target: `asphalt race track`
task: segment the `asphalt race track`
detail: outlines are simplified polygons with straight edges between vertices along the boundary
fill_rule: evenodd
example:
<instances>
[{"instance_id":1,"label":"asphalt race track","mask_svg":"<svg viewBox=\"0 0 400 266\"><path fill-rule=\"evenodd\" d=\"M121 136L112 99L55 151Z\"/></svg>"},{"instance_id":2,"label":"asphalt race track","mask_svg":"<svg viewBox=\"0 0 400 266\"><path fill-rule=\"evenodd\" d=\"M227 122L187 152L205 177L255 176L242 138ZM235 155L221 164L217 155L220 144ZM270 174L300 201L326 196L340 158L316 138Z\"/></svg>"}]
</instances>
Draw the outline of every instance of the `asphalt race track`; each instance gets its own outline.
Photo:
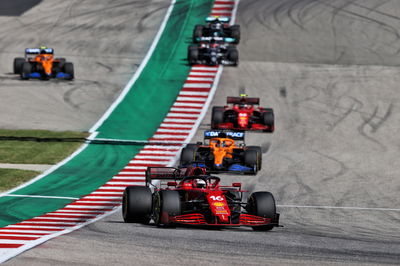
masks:
<instances>
[{"instance_id":1,"label":"asphalt race track","mask_svg":"<svg viewBox=\"0 0 400 266\"><path fill-rule=\"evenodd\" d=\"M275 195L284 227L265 233L254 232L247 228L216 230L184 228L168 229L123 223L119 212L82 229L47 242L9 261L4 265L109 265L113 264L140 265L208 265L212 264L249 265L355 265L400 264L400 202L399 198L400 148L398 138L400 99L398 91L400 82L400 30L400 2L376 0L298 0L241 0L237 19L242 28L242 40L239 46L240 64L238 68L225 67L213 105L223 105L226 97L244 91L251 96L260 96L262 105L275 108L276 132L272 134L247 134L247 144L261 144L264 150L262 171L256 176L224 176L224 180L241 181L250 191L269 190ZM74 88L82 93L103 92L97 101L103 102L104 106L88 113L89 118L79 116L88 109L78 110L63 102L68 114L60 114L63 119L76 123L68 126L78 130L90 126L117 94L120 85L128 79L127 66L132 66L135 58L130 58L113 76L117 81L106 83L80 80L82 73L73 85L60 83L49 86L54 93L42 94L61 103L65 92ZM15 99L43 88L40 82L30 81L26 84L5 73L12 68L2 64L2 91L7 83ZM24 47L11 46L12 38L2 31L2 62L10 61ZM81 28L75 28L74 36L85 36L85 25L94 17L78 16L76 12L70 19ZM152 39L150 33L138 43L130 43L131 47L124 52L139 57L136 45L143 50ZM71 41L69 45L64 44L65 54L79 65L78 45ZM101 71L101 66L94 64L102 58L99 54L89 65L82 59L79 74L86 66L89 72ZM35 36L29 28L17 27L21 32L15 35L26 41ZM142 8L151 14L164 5L142 1ZM40 106L40 99L35 97L36 108L51 110L51 105ZM2 110L0 114L1 127L9 126ZM209 128L210 116L208 113L200 129ZM71 7L61 1L56 2L66 10ZM10 25L17 23L15 18L0 18L9 20ZM120 33L123 42L132 36ZM201 140L202 134L200 130L193 141ZM102 54L108 57L108 48L104 45ZM131 21L139 20L138 15L131 15ZM38 121L44 118L38 109ZM60 38L53 46L64 43ZM91 1L75 1L83 5ZM31 15L30 21L39 24ZM128 23L134 30L136 23ZM160 9L158 14L162 15L165 9ZM25 126L22 120L17 126ZM52 129L62 126L56 123ZM64 16L69 12L59 12Z\"/></svg>"},{"instance_id":2,"label":"asphalt race track","mask_svg":"<svg viewBox=\"0 0 400 266\"><path fill-rule=\"evenodd\" d=\"M3 16L0 11L0 59L2 63L0 67L0 128L17 129L77 130L86 131L99 119L117 97L140 63L152 42L169 4L159 0L130 1L126 0L72 0L68 1L56 0L46 0L37 5L27 9L21 16ZM32 48L44 45L55 49L55 55L73 62L75 67L75 78L73 82L53 80L46 82L38 80L21 81L18 75L14 75L12 66L14 57L23 57L25 48ZM21 5L13 4L21 1L2 0L0 7L4 7L8 14L13 14L12 8L20 13ZM24 1L36 3L41 1Z\"/></svg>"}]
</instances>

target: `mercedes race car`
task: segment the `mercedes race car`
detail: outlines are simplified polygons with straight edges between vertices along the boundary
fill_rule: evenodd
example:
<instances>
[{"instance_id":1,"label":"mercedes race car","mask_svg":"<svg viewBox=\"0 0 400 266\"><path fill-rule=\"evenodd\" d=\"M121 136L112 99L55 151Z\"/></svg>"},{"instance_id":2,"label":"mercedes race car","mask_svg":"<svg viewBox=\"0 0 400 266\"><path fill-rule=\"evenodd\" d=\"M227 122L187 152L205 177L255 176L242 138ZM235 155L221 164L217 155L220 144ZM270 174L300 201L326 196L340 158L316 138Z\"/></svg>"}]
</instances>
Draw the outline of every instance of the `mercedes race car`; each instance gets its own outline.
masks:
<instances>
[{"instance_id":1,"label":"mercedes race car","mask_svg":"<svg viewBox=\"0 0 400 266\"><path fill-rule=\"evenodd\" d=\"M243 192L248 192L241 189L241 183L234 183L230 186L221 186L219 177L205 174L205 169L197 167L191 167L178 169L170 167L149 167L146 171L146 186L127 186L124 192L122 203L122 213L124 221L128 223L138 223L149 224L152 219L156 225L165 227L178 225L209 226L249 226L258 231L267 231L279 226L279 213L277 213L274 197L270 192L254 192L248 198L246 203L243 199Z\"/></svg>"},{"instance_id":2,"label":"mercedes race car","mask_svg":"<svg viewBox=\"0 0 400 266\"><path fill-rule=\"evenodd\" d=\"M261 147L257 146L246 146L244 142L244 132L240 132L204 131L204 145L201 141L195 144L188 144L186 147L182 149L180 160L181 167L190 166L192 165L206 167L210 173L232 172L246 174L256 174L261 169L262 163L262 156Z\"/></svg>"},{"instance_id":3,"label":"mercedes race car","mask_svg":"<svg viewBox=\"0 0 400 266\"><path fill-rule=\"evenodd\" d=\"M60 78L68 80L74 80L74 67L72 62L66 62L66 58L54 58L54 49L45 47L41 47L39 48L31 48L25 49L25 58L15 58L13 67L14 71L14 74L20 74L21 78L25 80L32 78L37 78L46 80L52 78Z\"/></svg>"},{"instance_id":4,"label":"mercedes race car","mask_svg":"<svg viewBox=\"0 0 400 266\"><path fill-rule=\"evenodd\" d=\"M239 54L237 49L235 45L229 43L233 40L229 38L215 37L201 37L199 45L190 45L188 48L188 60L190 65L200 64L209 65L226 65L237 66L239 62Z\"/></svg>"},{"instance_id":5,"label":"mercedes race car","mask_svg":"<svg viewBox=\"0 0 400 266\"><path fill-rule=\"evenodd\" d=\"M240 39L240 25L235 25L229 26L230 19L227 17L208 17L204 20L207 22L207 25L196 25L193 31L193 42L198 42L200 37L227 37L232 38L235 44L239 43Z\"/></svg>"},{"instance_id":6,"label":"mercedes race car","mask_svg":"<svg viewBox=\"0 0 400 266\"><path fill-rule=\"evenodd\" d=\"M272 133L274 130L274 113L272 108L264 108L258 106L260 101L259 98L251 98L244 94L239 97L227 97L227 106L216 106L212 108L211 129L226 129L244 131L248 130L255 131L260 131Z\"/></svg>"}]
</instances>

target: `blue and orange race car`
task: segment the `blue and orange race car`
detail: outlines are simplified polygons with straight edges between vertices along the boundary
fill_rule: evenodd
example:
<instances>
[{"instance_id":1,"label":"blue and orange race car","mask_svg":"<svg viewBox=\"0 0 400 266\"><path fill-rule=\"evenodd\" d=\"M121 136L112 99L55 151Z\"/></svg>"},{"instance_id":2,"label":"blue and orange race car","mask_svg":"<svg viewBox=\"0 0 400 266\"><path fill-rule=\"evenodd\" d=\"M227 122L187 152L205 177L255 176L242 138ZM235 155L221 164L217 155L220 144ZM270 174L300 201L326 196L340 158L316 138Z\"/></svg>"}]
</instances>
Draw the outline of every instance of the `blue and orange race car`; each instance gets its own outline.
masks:
<instances>
[{"instance_id":1,"label":"blue and orange race car","mask_svg":"<svg viewBox=\"0 0 400 266\"><path fill-rule=\"evenodd\" d=\"M244 132L222 131L204 131L204 142L199 142L195 144L189 144L181 151L180 164L182 167L186 166L195 165L205 167L212 173L232 172L246 174L256 174L261 169L262 161L262 156L261 147L257 146L246 146L244 142L245 135Z\"/></svg>"},{"instance_id":2,"label":"blue and orange race car","mask_svg":"<svg viewBox=\"0 0 400 266\"><path fill-rule=\"evenodd\" d=\"M47 80L51 78L58 78L68 80L74 80L74 67L72 62L66 62L66 58L54 58L54 49L43 46L39 48L29 48L25 49L25 58L15 58L13 68L15 74L20 74L22 80L27 80L33 78L38 78L43 80Z\"/></svg>"}]
</instances>

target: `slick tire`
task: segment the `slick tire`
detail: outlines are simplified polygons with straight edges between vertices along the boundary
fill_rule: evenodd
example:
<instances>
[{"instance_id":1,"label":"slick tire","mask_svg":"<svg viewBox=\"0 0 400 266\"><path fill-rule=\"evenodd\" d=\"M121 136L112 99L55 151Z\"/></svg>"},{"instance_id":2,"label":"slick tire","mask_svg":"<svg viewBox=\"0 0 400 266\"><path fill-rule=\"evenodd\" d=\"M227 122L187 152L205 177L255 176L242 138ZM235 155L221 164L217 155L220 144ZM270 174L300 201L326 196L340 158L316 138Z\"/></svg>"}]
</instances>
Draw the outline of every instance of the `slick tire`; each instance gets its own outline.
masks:
<instances>
[{"instance_id":1,"label":"slick tire","mask_svg":"<svg viewBox=\"0 0 400 266\"><path fill-rule=\"evenodd\" d=\"M276 213L276 209L275 200L271 192L256 192L252 193L248 199L246 207L247 212L252 215L260 216L266 218L273 218ZM256 231L268 231L274 228L272 225L264 225L262 226L255 226L251 228Z\"/></svg>"},{"instance_id":2,"label":"slick tire","mask_svg":"<svg viewBox=\"0 0 400 266\"><path fill-rule=\"evenodd\" d=\"M230 28L231 37L235 39L235 42L233 43L238 44L240 41L241 34L240 29L240 25L232 25Z\"/></svg>"},{"instance_id":3,"label":"slick tire","mask_svg":"<svg viewBox=\"0 0 400 266\"><path fill-rule=\"evenodd\" d=\"M246 150L244 154L244 162L247 167L251 167L254 168L254 174L257 174L258 170L258 160L259 160L257 151L253 150Z\"/></svg>"},{"instance_id":4,"label":"slick tire","mask_svg":"<svg viewBox=\"0 0 400 266\"><path fill-rule=\"evenodd\" d=\"M22 67L25 62L25 58L15 58L14 61L13 66L13 70L14 74L20 74L22 69Z\"/></svg>"},{"instance_id":5,"label":"slick tire","mask_svg":"<svg viewBox=\"0 0 400 266\"><path fill-rule=\"evenodd\" d=\"M227 58L230 62L231 60L235 66L237 66L239 62L239 54L237 49L235 48L230 48L227 52Z\"/></svg>"},{"instance_id":6,"label":"slick tire","mask_svg":"<svg viewBox=\"0 0 400 266\"><path fill-rule=\"evenodd\" d=\"M21 76L21 79L25 80L29 80L30 79L30 75L32 72L32 65L28 62L24 62L22 66L21 73L20 72Z\"/></svg>"},{"instance_id":7,"label":"slick tire","mask_svg":"<svg viewBox=\"0 0 400 266\"><path fill-rule=\"evenodd\" d=\"M132 186L128 186L124 191L122 203L122 213L124 222L129 223L139 223L148 224L150 220L151 216L152 208L152 194L150 188L146 187Z\"/></svg>"},{"instance_id":8,"label":"slick tire","mask_svg":"<svg viewBox=\"0 0 400 266\"><path fill-rule=\"evenodd\" d=\"M170 190L160 190L154 194L153 205L154 206L153 213L154 221L157 226L169 227L173 226L169 218L171 216L176 216L181 214L181 203L180 196L178 191Z\"/></svg>"},{"instance_id":9,"label":"slick tire","mask_svg":"<svg viewBox=\"0 0 400 266\"><path fill-rule=\"evenodd\" d=\"M257 155L257 170L261 170L262 166L262 152L261 147L257 146L248 146L247 148L248 150L252 150L256 151Z\"/></svg>"},{"instance_id":10,"label":"slick tire","mask_svg":"<svg viewBox=\"0 0 400 266\"><path fill-rule=\"evenodd\" d=\"M264 112L262 115L262 123L270 128L267 129L263 131L266 132L270 133L274 132L274 114L272 109L267 109L267 112Z\"/></svg>"},{"instance_id":11,"label":"slick tire","mask_svg":"<svg viewBox=\"0 0 400 266\"><path fill-rule=\"evenodd\" d=\"M215 106L212 109L211 123L211 127L212 129L216 129L220 128L218 126L219 124L224 122L224 109L223 107Z\"/></svg>"},{"instance_id":12,"label":"slick tire","mask_svg":"<svg viewBox=\"0 0 400 266\"><path fill-rule=\"evenodd\" d=\"M181 154L180 160L180 164L181 166L185 166L190 165L194 160L195 162L196 148L192 146L188 146L184 148L183 147Z\"/></svg>"},{"instance_id":13,"label":"slick tire","mask_svg":"<svg viewBox=\"0 0 400 266\"><path fill-rule=\"evenodd\" d=\"M66 80L73 80L75 76L74 75L74 67L73 63L69 62L65 62L64 65L64 73L68 74L69 76L70 77L65 77Z\"/></svg>"}]
</instances>

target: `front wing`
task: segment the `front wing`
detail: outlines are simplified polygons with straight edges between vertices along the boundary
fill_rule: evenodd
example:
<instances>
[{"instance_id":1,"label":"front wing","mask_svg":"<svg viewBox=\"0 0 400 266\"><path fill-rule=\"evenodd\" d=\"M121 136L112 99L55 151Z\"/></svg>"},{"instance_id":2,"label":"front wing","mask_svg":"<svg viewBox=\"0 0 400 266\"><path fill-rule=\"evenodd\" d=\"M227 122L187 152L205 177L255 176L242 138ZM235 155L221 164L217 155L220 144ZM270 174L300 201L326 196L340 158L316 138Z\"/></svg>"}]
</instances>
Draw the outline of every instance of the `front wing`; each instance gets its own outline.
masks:
<instances>
[{"instance_id":1,"label":"front wing","mask_svg":"<svg viewBox=\"0 0 400 266\"><path fill-rule=\"evenodd\" d=\"M208 223L202 213L193 213L191 214L187 214L175 216L169 216L169 222L177 224L193 225L206 226L227 226L231 227L238 226L259 226L270 225L278 227L279 225L279 213L276 213L272 218L266 218L254 215L247 214L241 213L239 219L239 223L221 223L217 222L213 223Z\"/></svg>"}]
</instances>

